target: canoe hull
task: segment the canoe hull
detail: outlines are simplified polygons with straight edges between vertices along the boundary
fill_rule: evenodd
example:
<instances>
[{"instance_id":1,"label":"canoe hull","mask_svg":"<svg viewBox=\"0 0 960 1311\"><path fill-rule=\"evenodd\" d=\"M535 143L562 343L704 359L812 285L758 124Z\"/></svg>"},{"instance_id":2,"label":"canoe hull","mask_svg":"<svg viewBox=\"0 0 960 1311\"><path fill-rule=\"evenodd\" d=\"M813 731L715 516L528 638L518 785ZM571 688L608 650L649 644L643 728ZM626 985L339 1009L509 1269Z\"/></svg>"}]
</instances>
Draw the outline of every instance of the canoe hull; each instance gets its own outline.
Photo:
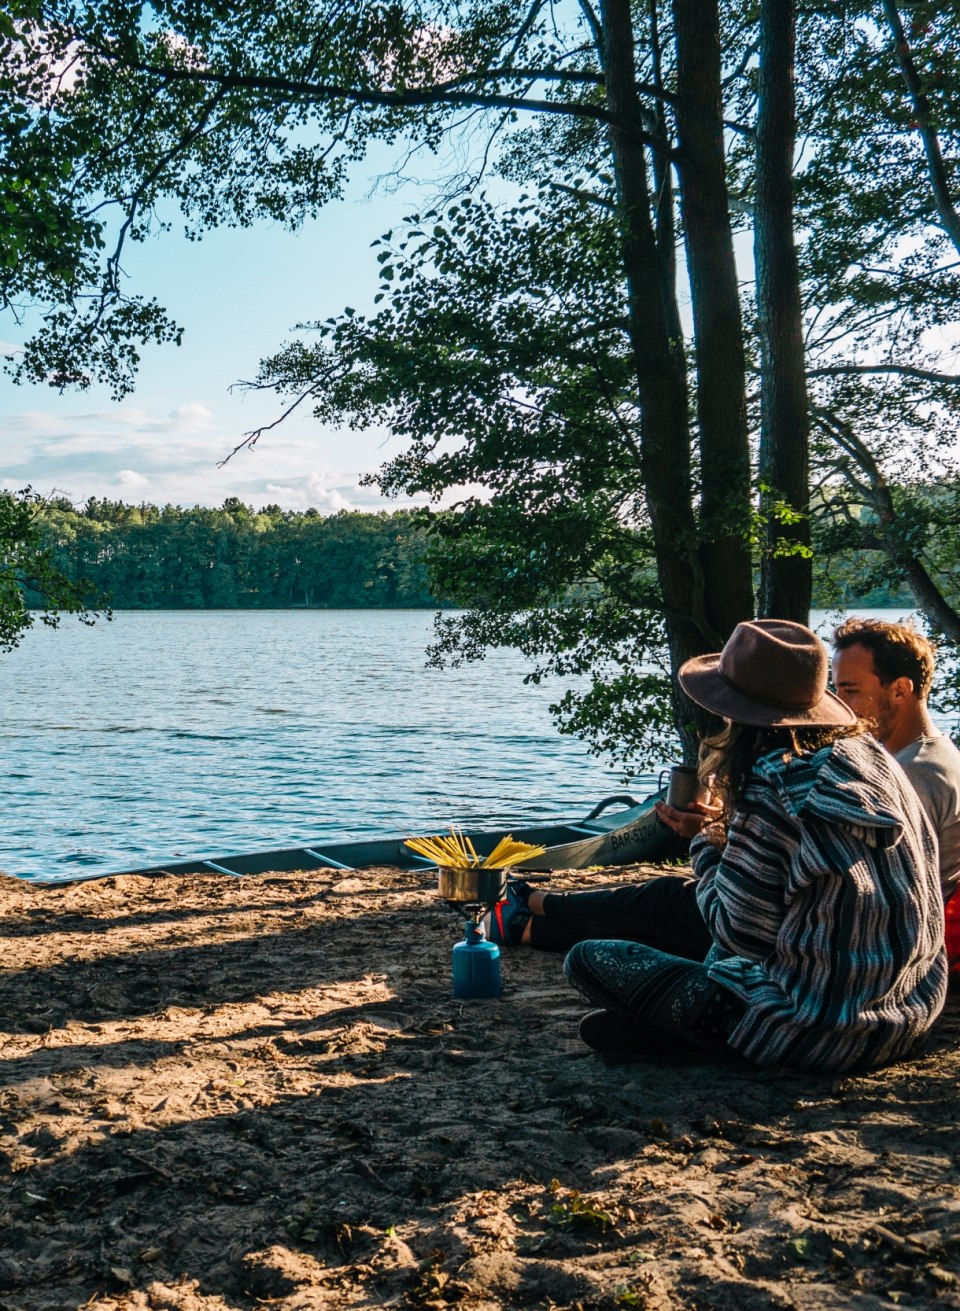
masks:
<instances>
[{"instance_id":1,"label":"canoe hull","mask_svg":"<svg viewBox=\"0 0 960 1311\"><path fill-rule=\"evenodd\" d=\"M655 863L682 858L687 847L655 817L654 806L656 795L639 802L625 795L602 802L583 820L470 833L479 855L488 855L504 836L547 848L543 856L514 866L520 870L541 871L639 863ZM327 868L348 871L378 866L430 870L436 866L409 850L402 836L334 843L322 838L298 847L172 862L149 867L109 871L76 871L28 880L41 885L58 885L105 877L183 875L218 873L237 876ZM602 814L612 800L630 804L612 814Z\"/></svg>"}]
</instances>

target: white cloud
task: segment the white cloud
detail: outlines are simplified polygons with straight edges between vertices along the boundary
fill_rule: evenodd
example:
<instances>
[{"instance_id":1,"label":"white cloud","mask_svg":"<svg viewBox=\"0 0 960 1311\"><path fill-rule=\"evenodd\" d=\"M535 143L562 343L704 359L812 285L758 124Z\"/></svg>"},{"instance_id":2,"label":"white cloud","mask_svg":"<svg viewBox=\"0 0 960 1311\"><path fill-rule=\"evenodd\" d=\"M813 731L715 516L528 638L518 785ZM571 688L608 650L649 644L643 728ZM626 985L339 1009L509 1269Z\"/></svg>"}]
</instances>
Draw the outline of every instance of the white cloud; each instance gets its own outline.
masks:
<instances>
[{"instance_id":1,"label":"white cloud","mask_svg":"<svg viewBox=\"0 0 960 1311\"><path fill-rule=\"evenodd\" d=\"M198 402L177 406L165 417L157 418L141 412L142 416L137 430L143 432L183 433L190 431L213 431L217 428L213 413L208 407Z\"/></svg>"},{"instance_id":2,"label":"white cloud","mask_svg":"<svg viewBox=\"0 0 960 1311\"><path fill-rule=\"evenodd\" d=\"M312 506L330 513L335 513L342 509L352 509L356 507L347 500L338 488L324 486L324 480L318 475L314 474L303 480L299 486L285 485L268 482L264 489L271 499L287 509L300 509Z\"/></svg>"},{"instance_id":3,"label":"white cloud","mask_svg":"<svg viewBox=\"0 0 960 1311\"><path fill-rule=\"evenodd\" d=\"M123 433L129 441L144 436L152 442L157 435L176 436L191 436L198 433L217 434L218 427L211 409L195 401L158 415L141 406L119 405L115 410L73 414L67 413L58 414L42 410L27 410L2 418L3 432L35 436L50 443L48 451L89 448L89 443L116 442Z\"/></svg>"},{"instance_id":4,"label":"white cloud","mask_svg":"<svg viewBox=\"0 0 960 1311\"><path fill-rule=\"evenodd\" d=\"M231 396L215 408L194 397L172 408L160 395L111 406L96 404L82 411L73 396L55 397L47 404L0 413L0 482L11 488L30 484L43 494L60 493L78 504L91 497L171 504L216 506L232 495L257 508L272 502L294 511L314 507L328 514L344 509L396 508L410 502L385 500L376 490L359 486L362 473L381 464L392 439L384 430L337 432L300 416L265 434L253 449L244 448L226 459L242 439L243 431L270 421L269 398L248 398L241 414Z\"/></svg>"}]
</instances>

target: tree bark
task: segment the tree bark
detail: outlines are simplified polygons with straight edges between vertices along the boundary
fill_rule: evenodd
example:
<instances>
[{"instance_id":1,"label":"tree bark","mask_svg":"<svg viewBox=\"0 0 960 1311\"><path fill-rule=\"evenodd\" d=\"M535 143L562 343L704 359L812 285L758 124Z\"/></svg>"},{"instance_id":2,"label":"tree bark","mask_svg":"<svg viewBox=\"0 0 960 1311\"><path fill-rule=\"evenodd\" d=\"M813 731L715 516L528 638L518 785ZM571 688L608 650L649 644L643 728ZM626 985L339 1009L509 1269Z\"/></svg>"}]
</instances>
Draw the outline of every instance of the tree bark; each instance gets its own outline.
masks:
<instances>
[{"instance_id":1,"label":"tree bark","mask_svg":"<svg viewBox=\"0 0 960 1311\"><path fill-rule=\"evenodd\" d=\"M697 377L697 407L701 464L700 558L703 580L703 610L720 646L738 623L753 616L753 581L747 529L751 513L751 486L742 319L726 180L723 128L719 15L716 0L673 0L677 60L677 108L681 205L694 319Z\"/></svg>"},{"instance_id":2,"label":"tree bark","mask_svg":"<svg viewBox=\"0 0 960 1311\"><path fill-rule=\"evenodd\" d=\"M951 195L949 177L943 157L938 135L934 126L930 102L923 89L923 85L909 45L896 3L892 0L884 0L883 6L888 25L893 36L897 58L911 103L917 129L923 145L934 202L944 230L948 235L955 249L960 253L960 217Z\"/></svg>"},{"instance_id":3,"label":"tree bark","mask_svg":"<svg viewBox=\"0 0 960 1311\"><path fill-rule=\"evenodd\" d=\"M654 186L653 207L656 243L664 285L664 296L672 352L676 363L686 374L686 364L683 329L676 292L676 225L673 168L670 160L663 152L653 152L652 161ZM647 0L650 26L650 50L654 88L656 92L653 109L657 133L665 141L670 140L666 111L666 102L663 96L662 49L659 31L658 0Z\"/></svg>"},{"instance_id":4,"label":"tree bark","mask_svg":"<svg viewBox=\"0 0 960 1311\"><path fill-rule=\"evenodd\" d=\"M629 302L629 331L641 413L641 470L656 551L658 577L665 610L668 645L674 688L674 711L687 759L693 753L702 715L681 692L675 675L683 661L714 646L715 639L696 612L697 532L692 500L691 456L686 375L671 346L671 313L651 215L651 200L643 144L630 126L642 123L635 77L633 25L629 0L603 0L601 11L605 47L604 58L607 105L621 123L610 131L618 204L622 255Z\"/></svg>"},{"instance_id":5,"label":"tree bark","mask_svg":"<svg viewBox=\"0 0 960 1311\"><path fill-rule=\"evenodd\" d=\"M761 429L760 452L761 506L769 516L776 501L784 502L791 522L773 518L767 523L761 573L760 614L808 623L812 591L809 512L809 434L798 262L794 243L792 189L795 128L794 62L796 33L796 0L761 0L755 239L755 253L761 365Z\"/></svg>"}]
</instances>

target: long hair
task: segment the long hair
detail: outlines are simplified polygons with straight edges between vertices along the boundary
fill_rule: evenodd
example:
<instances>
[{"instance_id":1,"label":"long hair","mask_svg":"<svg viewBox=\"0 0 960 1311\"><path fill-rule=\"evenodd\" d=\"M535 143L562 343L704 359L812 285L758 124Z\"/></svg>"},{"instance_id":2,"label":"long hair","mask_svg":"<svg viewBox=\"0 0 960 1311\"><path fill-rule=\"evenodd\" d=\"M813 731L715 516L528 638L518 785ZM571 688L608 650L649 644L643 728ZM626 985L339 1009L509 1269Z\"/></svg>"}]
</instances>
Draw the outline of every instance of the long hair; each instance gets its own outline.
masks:
<instances>
[{"instance_id":1,"label":"long hair","mask_svg":"<svg viewBox=\"0 0 960 1311\"><path fill-rule=\"evenodd\" d=\"M782 751L784 758L807 755L846 737L856 736L866 731L868 726L861 720L850 726L832 726L756 727L729 720L721 731L702 740L698 773L701 781L723 805L723 819L728 821L739 805L745 788L756 762L761 756L774 751Z\"/></svg>"}]
</instances>

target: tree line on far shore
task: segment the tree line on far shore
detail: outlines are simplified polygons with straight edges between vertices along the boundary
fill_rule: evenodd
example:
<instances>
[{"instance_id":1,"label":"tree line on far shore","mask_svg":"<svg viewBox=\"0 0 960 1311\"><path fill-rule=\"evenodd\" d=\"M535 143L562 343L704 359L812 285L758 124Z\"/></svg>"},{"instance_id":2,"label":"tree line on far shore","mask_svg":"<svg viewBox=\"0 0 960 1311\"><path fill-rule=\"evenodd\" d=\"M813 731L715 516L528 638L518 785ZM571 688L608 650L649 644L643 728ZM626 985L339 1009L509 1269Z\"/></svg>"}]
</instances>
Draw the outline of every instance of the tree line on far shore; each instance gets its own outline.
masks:
<instances>
[{"instance_id":1,"label":"tree line on far shore","mask_svg":"<svg viewBox=\"0 0 960 1311\"><path fill-rule=\"evenodd\" d=\"M407 608L444 606L439 587L431 586L430 555L442 550L442 537L429 547L422 513L406 510L383 512L342 511L325 515L313 508L301 512L268 505L257 511L232 496L219 508L137 505L92 498L79 510L63 497L49 502L41 513L43 537L56 566L73 582L84 580L115 609L204 608ZM871 607L914 605L907 588L884 579L880 553L848 551L817 557L814 604L825 608L837 605Z\"/></svg>"},{"instance_id":2,"label":"tree line on far shore","mask_svg":"<svg viewBox=\"0 0 960 1311\"><path fill-rule=\"evenodd\" d=\"M342 511L327 516L314 509L294 513L271 504L258 511L231 497L220 508L135 505L91 498L81 510L62 499L51 501L41 513L44 544L51 549L53 563L75 582L83 579L115 609L206 608L319 608L417 607L437 605L427 583L423 530L411 511L371 513Z\"/></svg>"}]
</instances>

